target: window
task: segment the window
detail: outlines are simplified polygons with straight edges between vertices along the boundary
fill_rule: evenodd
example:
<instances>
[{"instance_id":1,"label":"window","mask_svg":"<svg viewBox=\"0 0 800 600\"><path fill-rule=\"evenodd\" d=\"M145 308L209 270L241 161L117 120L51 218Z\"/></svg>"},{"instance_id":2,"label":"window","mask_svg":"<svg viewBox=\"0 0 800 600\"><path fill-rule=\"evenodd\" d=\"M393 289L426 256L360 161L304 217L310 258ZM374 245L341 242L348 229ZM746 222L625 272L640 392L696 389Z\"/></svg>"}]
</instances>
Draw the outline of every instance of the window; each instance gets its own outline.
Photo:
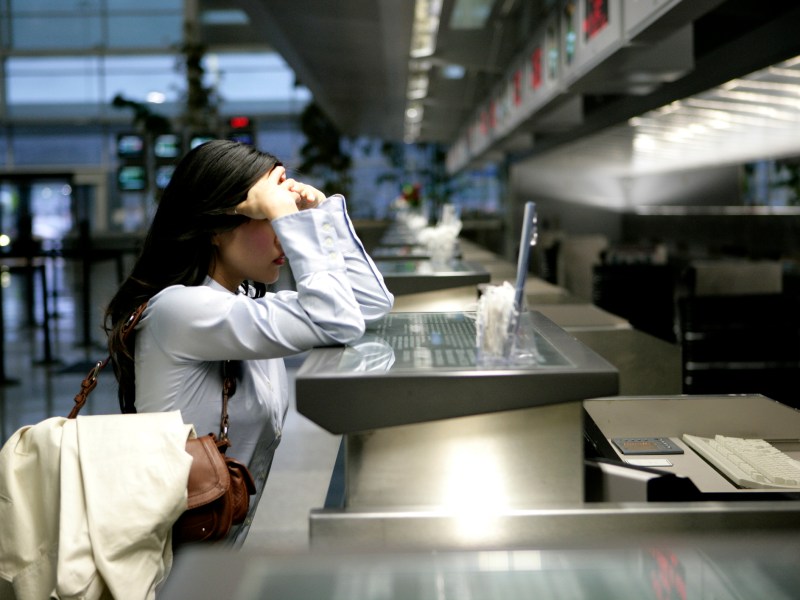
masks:
<instances>
[{"instance_id":1,"label":"window","mask_svg":"<svg viewBox=\"0 0 800 600\"><path fill-rule=\"evenodd\" d=\"M181 42L183 27L183 8L181 0L11 0L9 13L1 14L4 22L10 23L10 28L3 31L3 46L13 50L52 50L105 48L161 48Z\"/></svg>"}]
</instances>

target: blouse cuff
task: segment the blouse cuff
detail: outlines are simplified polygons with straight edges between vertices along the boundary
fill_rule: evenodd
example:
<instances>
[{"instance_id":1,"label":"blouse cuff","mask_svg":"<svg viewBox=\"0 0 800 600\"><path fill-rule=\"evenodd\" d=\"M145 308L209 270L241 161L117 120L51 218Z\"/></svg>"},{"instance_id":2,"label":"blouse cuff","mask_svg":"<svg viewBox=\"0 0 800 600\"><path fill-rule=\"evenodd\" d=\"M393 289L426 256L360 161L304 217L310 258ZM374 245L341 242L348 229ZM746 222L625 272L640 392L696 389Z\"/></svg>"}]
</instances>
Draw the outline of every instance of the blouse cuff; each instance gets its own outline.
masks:
<instances>
[{"instance_id":1,"label":"blouse cuff","mask_svg":"<svg viewBox=\"0 0 800 600\"><path fill-rule=\"evenodd\" d=\"M331 216L325 211L309 209L281 217L272 221L273 226L291 266L295 279L303 274L321 271L345 269L344 258L340 250L339 238Z\"/></svg>"},{"instance_id":2,"label":"blouse cuff","mask_svg":"<svg viewBox=\"0 0 800 600\"><path fill-rule=\"evenodd\" d=\"M358 240L355 230L347 212L345 198L338 193L327 198L324 202L320 204L319 209L330 216L331 222L337 233L339 240L338 248L342 253L347 254L358 252L362 252L363 248Z\"/></svg>"}]
</instances>

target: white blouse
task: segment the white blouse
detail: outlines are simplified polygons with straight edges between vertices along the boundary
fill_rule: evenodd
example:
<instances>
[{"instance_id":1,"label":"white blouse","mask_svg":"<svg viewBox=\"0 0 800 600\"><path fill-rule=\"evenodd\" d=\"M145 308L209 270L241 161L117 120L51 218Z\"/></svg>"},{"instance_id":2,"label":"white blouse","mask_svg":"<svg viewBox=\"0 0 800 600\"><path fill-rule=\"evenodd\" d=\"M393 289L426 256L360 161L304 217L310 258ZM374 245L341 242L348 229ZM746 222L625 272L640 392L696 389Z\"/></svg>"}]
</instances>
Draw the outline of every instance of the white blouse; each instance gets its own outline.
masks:
<instances>
[{"instance_id":1,"label":"white blouse","mask_svg":"<svg viewBox=\"0 0 800 600\"><path fill-rule=\"evenodd\" d=\"M292 270L297 291L282 291L257 299L232 293L209 277L202 286L170 286L152 297L137 328L135 351L136 393L135 404L138 412L181 410L184 422L194 425L198 435L218 432L221 410L222 360L242 360L236 392L229 402L230 437L233 444L227 453L249 465L259 484L263 484L288 408L288 383L283 358L318 346L344 344L361 338L366 324L383 316L392 308L393 297L355 233L342 196L335 195L323 202L319 208L300 211L274 220L273 225Z\"/></svg>"}]
</instances>

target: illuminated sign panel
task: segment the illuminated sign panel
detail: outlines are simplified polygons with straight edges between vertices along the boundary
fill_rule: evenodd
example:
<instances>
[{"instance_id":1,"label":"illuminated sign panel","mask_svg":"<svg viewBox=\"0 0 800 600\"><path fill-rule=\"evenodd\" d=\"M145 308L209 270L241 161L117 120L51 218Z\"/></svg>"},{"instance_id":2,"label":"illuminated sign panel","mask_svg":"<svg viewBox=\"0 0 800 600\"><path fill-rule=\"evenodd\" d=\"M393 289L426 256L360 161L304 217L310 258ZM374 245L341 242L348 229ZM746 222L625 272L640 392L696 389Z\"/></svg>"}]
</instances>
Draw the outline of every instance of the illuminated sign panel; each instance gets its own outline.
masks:
<instances>
[{"instance_id":1,"label":"illuminated sign panel","mask_svg":"<svg viewBox=\"0 0 800 600\"><path fill-rule=\"evenodd\" d=\"M532 71L531 86L534 89L540 89L542 82L542 51L541 46L537 46L534 50L531 56Z\"/></svg>"},{"instance_id":2,"label":"illuminated sign panel","mask_svg":"<svg viewBox=\"0 0 800 600\"><path fill-rule=\"evenodd\" d=\"M569 0L562 6L561 21L562 49L563 60L566 66L571 66L575 60L578 42L578 11L578 7L575 0Z\"/></svg>"},{"instance_id":3,"label":"illuminated sign panel","mask_svg":"<svg viewBox=\"0 0 800 600\"><path fill-rule=\"evenodd\" d=\"M586 41L590 40L608 25L609 21L609 11L608 0L585 0L585 15L583 21L583 26L584 38Z\"/></svg>"}]
</instances>

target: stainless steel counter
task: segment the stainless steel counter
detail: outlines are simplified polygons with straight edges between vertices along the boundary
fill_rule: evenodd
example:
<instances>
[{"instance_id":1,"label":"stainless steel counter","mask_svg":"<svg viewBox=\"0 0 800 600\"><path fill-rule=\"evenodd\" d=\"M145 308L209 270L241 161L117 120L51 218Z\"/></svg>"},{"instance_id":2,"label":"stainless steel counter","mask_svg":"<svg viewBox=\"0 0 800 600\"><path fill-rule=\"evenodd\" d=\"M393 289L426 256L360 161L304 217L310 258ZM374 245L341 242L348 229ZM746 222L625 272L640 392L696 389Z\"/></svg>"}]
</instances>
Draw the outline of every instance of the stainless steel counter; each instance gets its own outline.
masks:
<instances>
[{"instance_id":1,"label":"stainless steel counter","mask_svg":"<svg viewBox=\"0 0 800 600\"><path fill-rule=\"evenodd\" d=\"M417 422L408 414L400 424L344 435L341 501L310 514L311 545L315 550L348 551L415 549L539 548L563 545L600 546L620 541L685 539L689 536L712 536L733 540L788 531L800 533L800 502L786 501L586 503L585 499L582 401L574 401L464 416L438 414L435 421ZM528 304L619 370L619 393L628 396L681 394L680 347L631 328L626 321L592 305L575 301L564 290L531 277L525 286ZM397 298L395 312L469 311L477 302L477 288L468 285L445 290L421 291ZM441 384L433 394L409 393L396 410L429 412L426 403L445 403L452 397L460 401L461 390ZM479 257L491 274L493 284L512 279L513 265L463 244L464 257L469 260ZM403 394L402 380L386 386L372 384L372 396L366 408L379 414L382 398ZM531 395L553 382L532 380L528 387ZM315 396L333 391L328 385L313 392ZM480 393L491 404L492 391ZM502 390L496 389L493 396L502 399ZM726 417L737 418L734 410Z\"/></svg>"},{"instance_id":2,"label":"stainless steel counter","mask_svg":"<svg viewBox=\"0 0 800 600\"><path fill-rule=\"evenodd\" d=\"M735 502L719 503L635 503L552 507L513 511L486 512L478 516L465 516L442 510L376 510L368 511L326 510L312 511L310 518L311 544L315 550L384 550L419 549L436 550L487 548L506 549L612 545L634 539L650 539L655 546L691 536L716 536L738 541L763 535L800 532L800 503Z\"/></svg>"},{"instance_id":3,"label":"stainless steel counter","mask_svg":"<svg viewBox=\"0 0 800 600\"><path fill-rule=\"evenodd\" d=\"M584 484L583 445L575 439L579 421L573 411L576 405L557 405L385 430L347 439L347 497L343 508L320 508L310 514L311 544L315 549L419 549L518 548L599 545L641 539L672 540L701 535L739 540L754 536L800 531L800 502L790 496L753 501L759 492L745 491L741 494L689 451L683 457L669 456L675 467L661 470L695 480L702 495L711 493L709 501L646 502L633 498L624 502L585 502L581 494ZM606 436L678 436L686 430L702 435L724 434L757 437L798 437L799 412L762 397L669 397L603 398L579 403Z\"/></svg>"},{"instance_id":4,"label":"stainless steel counter","mask_svg":"<svg viewBox=\"0 0 800 600\"><path fill-rule=\"evenodd\" d=\"M550 406L457 418L377 430L345 436L345 508L349 510L400 509L445 510L477 518L482 512L579 503L583 498L583 479L580 475L583 459L582 402L570 402ZM564 477L565 472L577 475Z\"/></svg>"},{"instance_id":5,"label":"stainless steel counter","mask_svg":"<svg viewBox=\"0 0 800 600\"><path fill-rule=\"evenodd\" d=\"M490 274L483 266L477 263L455 259L443 262L439 262L431 260L376 260L375 264L381 273L388 288L395 295L400 295L472 285L476 286L481 283L486 283L490 281Z\"/></svg>"},{"instance_id":6,"label":"stainless steel counter","mask_svg":"<svg viewBox=\"0 0 800 600\"><path fill-rule=\"evenodd\" d=\"M619 394L624 396L647 395L665 395L682 393L681 351L680 347L635 329L621 328L608 329L592 328L570 328L569 333L615 366L619 372Z\"/></svg>"},{"instance_id":7,"label":"stainless steel counter","mask_svg":"<svg viewBox=\"0 0 800 600\"><path fill-rule=\"evenodd\" d=\"M373 324L362 339L344 347L314 349L296 373L297 411L333 433L354 433L392 426L566 402L618 393L618 372L611 364L539 313L531 312L521 316L518 337L519 359L513 358L502 364L483 364L477 355L474 315L462 313L393 313Z\"/></svg>"}]
</instances>

